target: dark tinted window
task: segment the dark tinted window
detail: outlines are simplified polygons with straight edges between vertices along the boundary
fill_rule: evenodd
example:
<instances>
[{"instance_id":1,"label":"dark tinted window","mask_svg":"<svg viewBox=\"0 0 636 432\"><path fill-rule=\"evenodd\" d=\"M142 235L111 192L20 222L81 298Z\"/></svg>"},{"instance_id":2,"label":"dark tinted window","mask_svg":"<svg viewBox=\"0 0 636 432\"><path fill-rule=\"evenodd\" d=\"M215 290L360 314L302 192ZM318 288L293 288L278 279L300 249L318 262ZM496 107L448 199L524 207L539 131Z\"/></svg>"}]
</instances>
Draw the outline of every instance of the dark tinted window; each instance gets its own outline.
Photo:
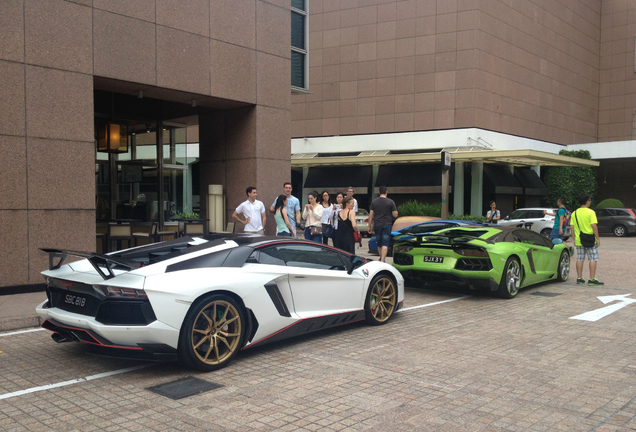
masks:
<instances>
[{"instance_id":1,"label":"dark tinted window","mask_svg":"<svg viewBox=\"0 0 636 432\"><path fill-rule=\"evenodd\" d=\"M631 214L626 210L618 209L614 209L615 214L618 216L631 216Z\"/></svg>"},{"instance_id":2,"label":"dark tinted window","mask_svg":"<svg viewBox=\"0 0 636 432\"><path fill-rule=\"evenodd\" d=\"M510 214L509 219L521 219L526 217L527 211L523 210L516 210Z\"/></svg>"},{"instance_id":3,"label":"dark tinted window","mask_svg":"<svg viewBox=\"0 0 636 432\"><path fill-rule=\"evenodd\" d=\"M543 210L530 210L528 213L528 218L542 218L545 216L543 212ZM555 211L553 210L552 212L554 213Z\"/></svg>"},{"instance_id":4,"label":"dark tinted window","mask_svg":"<svg viewBox=\"0 0 636 432\"><path fill-rule=\"evenodd\" d=\"M612 216L611 212L607 209L603 208L599 209L597 209L595 210L597 217L605 217Z\"/></svg>"},{"instance_id":5,"label":"dark tinted window","mask_svg":"<svg viewBox=\"0 0 636 432\"><path fill-rule=\"evenodd\" d=\"M329 270L345 270L346 268L343 260L341 254L331 249L319 246L307 245L297 245L286 245L277 247L281 256L288 266L311 268Z\"/></svg>"},{"instance_id":6,"label":"dark tinted window","mask_svg":"<svg viewBox=\"0 0 636 432\"><path fill-rule=\"evenodd\" d=\"M519 230L514 231L515 242L516 241L533 245L551 248L553 243L547 238L535 232L528 229L519 229Z\"/></svg>"},{"instance_id":7,"label":"dark tinted window","mask_svg":"<svg viewBox=\"0 0 636 432\"><path fill-rule=\"evenodd\" d=\"M279 252L275 247L267 247L269 248L260 249L256 250L252 253L247 261L249 263L256 263L272 265L286 265Z\"/></svg>"}]
</instances>

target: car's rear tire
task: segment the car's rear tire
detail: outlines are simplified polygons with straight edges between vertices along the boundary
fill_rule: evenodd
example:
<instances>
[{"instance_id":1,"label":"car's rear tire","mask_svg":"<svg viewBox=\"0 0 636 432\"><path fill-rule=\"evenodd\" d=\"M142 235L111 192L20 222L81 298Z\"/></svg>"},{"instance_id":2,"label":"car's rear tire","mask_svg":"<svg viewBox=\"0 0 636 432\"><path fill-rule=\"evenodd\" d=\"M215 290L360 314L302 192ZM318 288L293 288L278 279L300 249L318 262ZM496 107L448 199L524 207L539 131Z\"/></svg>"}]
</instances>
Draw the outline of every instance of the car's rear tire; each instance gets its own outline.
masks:
<instances>
[{"instance_id":1,"label":"car's rear tire","mask_svg":"<svg viewBox=\"0 0 636 432\"><path fill-rule=\"evenodd\" d=\"M221 294L210 294L203 297L194 303L187 314L181 329L178 349L179 359L189 367L204 371L216 370L226 366L242 347L246 324L245 314L242 307L231 297Z\"/></svg>"},{"instance_id":2,"label":"car's rear tire","mask_svg":"<svg viewBox=\"0 0 636 432\"><path fill-rule=\"evenodd\" d=\"M571 261L569 252L565 250L560 254L559 263L557 269L557 281L561 282L565 282L569 278L570 266Z\"/></svg>"},{"instance_id":3,"label":"car's rear tire","mask_svg":"<svg viewBox=\"0 0 636 432\"><path fill-rule=\"evenodd\" d=\"M541 230L540 234L544 236L545 237L550 238L550 237L552 230L549 228L543 228L545 229Z\"/></svg>"},{"instance_id":4,"label":"car's rear tire","mask_svg":"<svg viewBox=\"0 0 636 432\"><path fill-rule=\"evenodd\" d=\"M623 237L627 236L627 230L625 226L621 225L617 225L613 228L613 232L616 237Z\"/></svg>"},{"instance_id":5,"label":"car's rear tire","mask_svg":"<svg viewBox=\"0 0 636 432\"><path fill-rule=\"evenodd\" d=\"M395 281L389 276L385 274L379 274L371 282L367 295L365 303L365 318L367 323L371 325L378 325L385 324L391 317L394 313L397 303L397 289Z\"/></svg>"},{"instance_id":6,"label":"car's rear tire","mask_svg":"<svg viewBox=\"0 0 636 432\"><path fill-rule=\"evenodd\" d=\"M499 296L506 299L511 299L517 294L520 288L521 278L521 267L519 259L515 257L509 257L505 265L498 291Z\"/></svg>"}]
</instances>

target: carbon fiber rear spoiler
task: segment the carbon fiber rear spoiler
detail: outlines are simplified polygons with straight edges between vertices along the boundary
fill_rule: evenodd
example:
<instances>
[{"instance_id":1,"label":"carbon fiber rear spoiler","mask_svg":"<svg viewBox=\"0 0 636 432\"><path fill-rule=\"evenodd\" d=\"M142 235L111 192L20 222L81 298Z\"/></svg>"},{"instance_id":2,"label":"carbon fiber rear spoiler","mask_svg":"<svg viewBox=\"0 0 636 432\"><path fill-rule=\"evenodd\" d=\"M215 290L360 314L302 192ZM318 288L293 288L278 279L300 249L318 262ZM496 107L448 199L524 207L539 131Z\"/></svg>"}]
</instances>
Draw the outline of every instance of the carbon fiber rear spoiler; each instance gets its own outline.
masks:
<instances>
[{"instance_id":1,"label":"carbon fiber rear spoiler","mask_svg":"<svg viewBox=\"0 0 636 432\"><path fill-rule=\"evenodd\" d=\"M95 269L101 277L105 280L115 277L113 270L114 266L121 266L131 270L139 268L142 264L135 261L112 257L108 255L102 255L94 253L77 251L43 248L39 249L49 254L49 270L59 269L64 263L68 256L73 256L87 259Z\"/></svg>"}]
</instances>

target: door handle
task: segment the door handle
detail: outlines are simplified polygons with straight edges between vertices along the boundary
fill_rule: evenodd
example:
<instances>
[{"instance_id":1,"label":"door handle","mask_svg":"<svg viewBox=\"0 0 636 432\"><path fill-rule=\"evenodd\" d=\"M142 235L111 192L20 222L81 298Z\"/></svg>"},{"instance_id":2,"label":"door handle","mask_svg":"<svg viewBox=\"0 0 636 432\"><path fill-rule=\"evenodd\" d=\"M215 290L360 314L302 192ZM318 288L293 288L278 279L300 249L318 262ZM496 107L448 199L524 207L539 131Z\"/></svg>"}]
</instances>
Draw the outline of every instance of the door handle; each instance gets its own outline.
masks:
<instances>
[{"instance_id":1,"label":"door handle","mask_svg":"<svg viewBox=\"0 0 636 432\"><path fill-rule=\"evenodd\" d=\"M306 276L303 276L297 275L293 277L296 278L300 278L298 279L302 278L306 278Z\"/></svg>"}]
</instances>

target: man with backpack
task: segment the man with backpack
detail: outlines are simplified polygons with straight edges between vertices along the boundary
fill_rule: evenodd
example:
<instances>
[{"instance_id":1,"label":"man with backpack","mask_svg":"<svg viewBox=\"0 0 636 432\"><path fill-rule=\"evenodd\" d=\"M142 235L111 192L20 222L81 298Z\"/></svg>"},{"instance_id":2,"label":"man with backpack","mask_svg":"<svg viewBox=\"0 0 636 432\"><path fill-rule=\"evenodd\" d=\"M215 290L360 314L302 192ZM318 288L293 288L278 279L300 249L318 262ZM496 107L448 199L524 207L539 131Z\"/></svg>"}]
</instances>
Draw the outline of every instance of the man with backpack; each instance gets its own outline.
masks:
<instances>
[{"instance_id":1,"label":"man with backpack","mask_svg":"<svg viewBox=\"0 0 636 432\"><path fill-rule=\"evenodd\" d=\"M550 235L550 239L553 240L557 238L563 240L563 236L565 231L570 223L571 212L569 212L565 206L565 200L562 196L557 199L558 209L556 213L552 213L544 210L543 213L551 216L555 216L555 222L552 231Z\"/></svg>"}]
</instances>

